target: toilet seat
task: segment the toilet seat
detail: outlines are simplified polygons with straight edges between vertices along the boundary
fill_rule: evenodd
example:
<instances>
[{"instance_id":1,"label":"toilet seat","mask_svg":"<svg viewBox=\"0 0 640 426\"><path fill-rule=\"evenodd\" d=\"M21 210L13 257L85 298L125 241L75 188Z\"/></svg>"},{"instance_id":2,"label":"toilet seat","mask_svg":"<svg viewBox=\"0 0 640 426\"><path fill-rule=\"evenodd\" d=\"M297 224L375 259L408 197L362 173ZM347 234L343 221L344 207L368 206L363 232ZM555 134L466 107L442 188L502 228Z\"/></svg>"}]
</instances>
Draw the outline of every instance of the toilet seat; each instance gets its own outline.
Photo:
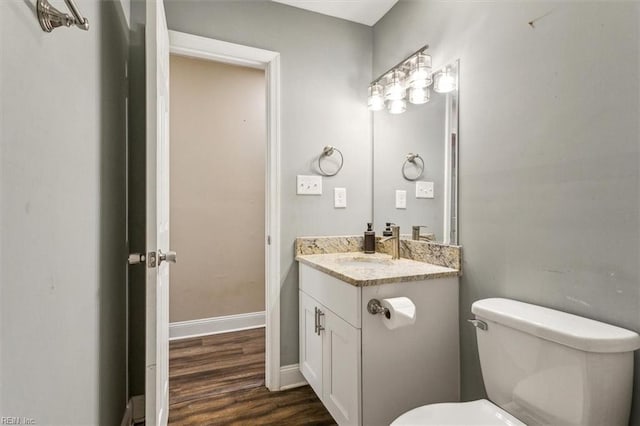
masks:
<instances>
[{"instance_id":1,"label":"toilet seat","mask_svg":"<svg viewBox=\"0 0 640 426\"><path fill-rule=\"evenodd\" d=\"M485 399L475 401L462 403L441 403L422 406L411 410L403 414L394 420L391 424L393 426L424 426L428 425L447 426L526 426L526 424L520 421L504 410Z\"/></svg>"}]
</instances>

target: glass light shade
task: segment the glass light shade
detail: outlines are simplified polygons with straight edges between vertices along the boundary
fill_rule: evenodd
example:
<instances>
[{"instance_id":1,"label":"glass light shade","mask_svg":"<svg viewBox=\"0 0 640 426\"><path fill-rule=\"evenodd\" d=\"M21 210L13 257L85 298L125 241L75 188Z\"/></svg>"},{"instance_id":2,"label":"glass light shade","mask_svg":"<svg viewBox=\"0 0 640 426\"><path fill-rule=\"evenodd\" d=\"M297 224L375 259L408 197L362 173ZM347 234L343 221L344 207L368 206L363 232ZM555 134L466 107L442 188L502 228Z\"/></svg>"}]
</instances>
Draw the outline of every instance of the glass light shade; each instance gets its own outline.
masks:
<instances>
[{"instance_id":1,"label":"glass light shade","mask_svg":"<svg viewBox=\"0 0 640 426\"><path fill-rule=\"evenodd\" d=\"M383 89L382 85L376 83L369 86L368 91L368 109L372 111L378 111L384 109L385 103L384 105L384 100Z\"/></svg>"},{"instance_id":2,"label":"glass light shade","mask_svg":"<svg viewBox=\"0 0 640 426\"><path fill-rule=\"evenodd\" d=\"M399 114L405 112L407 104L405 99L400 99L396 100L391 100L387 102L387 106L389 113L394 114Z\"/></svg>"},{"instance_id":3,"label":"glass light shade","mask_svg":"<svg viewBox=\"0 0 640 426\"><path fill-rule=\"evenodd\" d=\"M451 74L447 68L446 70L439 72L435 77L434 86L434 90L439 93L448 93L456 89L456 85L455 78Z\"/></svg>"},{"instance_id":4,"label":"glass light shade","mask_svg":"<svg viewBox=\"0 0 640 426\"><path fill-rule=\"evenodd\" d=\"M421 87L419 88L413 87L409 89L409 101L413 104L422 104L427 103L430 99L430 89L427 87Z\"/></svg>"},{"instance_id":5,"label":"glass light shade","mask_svg":"<svg viewBox=\"0 0 640 426\"><path fill-rule=\"evenodd\" d=\"M416 88L428 87L432 82L432 75L431 56L423 53L418 53L415 58L412 59L409 64L410 69L408 79L408 83L409 87Z\"/></svg>"},{"instance_id":6,"label":"glass light shade","mask_svg":"<svg viewBox=\"0 0 640 426\"><path fill-rule=\"evenodd\" d=\"M406 98L405 79L405 73L399 70L395 70L390 73L385 86L385 94L384 98L388 101L399 100Z\"/></svg>"}]
</instances>

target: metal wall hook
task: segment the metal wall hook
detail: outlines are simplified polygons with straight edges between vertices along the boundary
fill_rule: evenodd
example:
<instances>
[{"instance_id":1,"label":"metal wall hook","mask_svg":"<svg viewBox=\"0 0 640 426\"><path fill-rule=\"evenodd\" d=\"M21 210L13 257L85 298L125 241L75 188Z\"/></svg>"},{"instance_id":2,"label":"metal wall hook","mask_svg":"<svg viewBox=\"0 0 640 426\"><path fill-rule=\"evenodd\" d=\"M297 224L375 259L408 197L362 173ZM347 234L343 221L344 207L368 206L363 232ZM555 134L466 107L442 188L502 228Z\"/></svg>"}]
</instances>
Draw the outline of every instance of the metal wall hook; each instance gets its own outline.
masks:
<instances>
[{"instance_id":1,"label":"metal wall hook","mask_svg":"<svg viewBox=\"0 0 640 426\"><path fill-rule=\"evenodd\" d=\"M69 27L74 25L81 29L85 30L89 30L89 24L87 18L83 17L79 11L73 0L64 0L71 13L71 15L62 12L54 7L46 0L37 0L36 11L37 9L37 15L41 28L46 32L50 32L54 29L63 26Z\"/></svg>"},{"instance_id":2,"label":"metal wall hook","mask_svg":"<svg viewBox=\"0 0 640 426\"><path fill-rule=\"evenodd\" d=\"M402 166L402 173L404 178L409 181L414 181L418 179L422 176L424 169L424 161L420 155L416 153L416 154L412 153L408 153L405 161ZM409 177L406 173L405 167L410 163L414 164L419 171L415 177ZM417 163L419 159L420 164Z\"/></svg>"},{"instance_id":3,"label":"metal wall hook","mask_svg":"<svg viewBox=\"0 0 640 426\"><path fill-rule=\"evenodd\" d=\"M340 171L343 166L344 159L343 155L340 150L330 145L324 147L322 152L318 159L318 167L322 175L329 177L334 176ZM326 157L332 156L336 151L340 156L340 163L336 171L332 173L325 172L322 167L321 160Z\"/></svg>"}]
</instances>

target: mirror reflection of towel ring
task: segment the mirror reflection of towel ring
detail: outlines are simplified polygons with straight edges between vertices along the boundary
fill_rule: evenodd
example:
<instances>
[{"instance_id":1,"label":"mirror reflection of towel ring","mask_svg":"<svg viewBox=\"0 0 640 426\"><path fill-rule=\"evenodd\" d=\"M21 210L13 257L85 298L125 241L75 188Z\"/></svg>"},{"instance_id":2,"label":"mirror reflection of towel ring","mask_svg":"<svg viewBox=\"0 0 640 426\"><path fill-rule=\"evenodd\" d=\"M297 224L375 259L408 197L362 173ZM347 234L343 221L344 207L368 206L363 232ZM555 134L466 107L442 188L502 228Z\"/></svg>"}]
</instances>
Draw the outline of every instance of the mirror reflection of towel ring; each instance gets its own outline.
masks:
<instances>
[{"instance_id":1,"label":"mirror reflection of towel ring","mask_svg":"<svg viewBox=\"0 0 640 426\"><path fill-rule=\"evenodd\" d=\"M327 177L334 176L342 169L344 161L343 155L340 150L330 145L326 145L318 159L318 167L322 175ZM336 151L340 155L340 159L338 168L333 173L329 173L324 170L322 166L322 162L323 158L332 156Z\"/></svg>"},{"instance_id":2,"label":"mirror reflection of towel ring","mask_svg":"<svg viewBox=\"0 0 640 426\"><path fill-rule=\"evenodd\" d=\"M423 173L424 169L424 161L419 154L408 153L406 159L402 166L402 173L404 178L409 181L415 181L421 177ZM414 164L419 171L416 176L412 177L408 176L406 172L406 167L409 163Z\"/></svg>"}]
</instances>

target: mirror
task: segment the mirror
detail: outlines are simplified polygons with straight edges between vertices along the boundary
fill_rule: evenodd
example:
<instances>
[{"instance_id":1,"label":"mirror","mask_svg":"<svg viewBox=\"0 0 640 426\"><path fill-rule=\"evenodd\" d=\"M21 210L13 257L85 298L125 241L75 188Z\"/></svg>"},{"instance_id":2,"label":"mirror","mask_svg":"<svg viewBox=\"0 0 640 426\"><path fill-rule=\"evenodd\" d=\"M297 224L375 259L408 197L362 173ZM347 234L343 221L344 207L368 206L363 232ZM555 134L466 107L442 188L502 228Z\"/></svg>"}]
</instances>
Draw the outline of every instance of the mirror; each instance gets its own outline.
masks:
<instances>
[{"instance_id":1,"label":"mirror","mask_svg":"<svg viewBox=\"0 0 640 426\"><path fill-rule=\"evenodd\" d=\"M439 71L447 70L454 79L456 89L447 93L438 93L432 89L429 103L418 105L408 104L406 111L400 114L392 114L385 110L373 113L373 208L374 228L380 235L387 221L399 225L403 238L412 238L412 227L418 225L426 226L419 233L434 241L450 244L458 244L457 216L458 206L458 140L459 60L445 66L433 69L434 78ZM433 186L432 199L429 189L432 182ZM400 208L404 203L406 208Z\"/></svg>"}]
</instances>

